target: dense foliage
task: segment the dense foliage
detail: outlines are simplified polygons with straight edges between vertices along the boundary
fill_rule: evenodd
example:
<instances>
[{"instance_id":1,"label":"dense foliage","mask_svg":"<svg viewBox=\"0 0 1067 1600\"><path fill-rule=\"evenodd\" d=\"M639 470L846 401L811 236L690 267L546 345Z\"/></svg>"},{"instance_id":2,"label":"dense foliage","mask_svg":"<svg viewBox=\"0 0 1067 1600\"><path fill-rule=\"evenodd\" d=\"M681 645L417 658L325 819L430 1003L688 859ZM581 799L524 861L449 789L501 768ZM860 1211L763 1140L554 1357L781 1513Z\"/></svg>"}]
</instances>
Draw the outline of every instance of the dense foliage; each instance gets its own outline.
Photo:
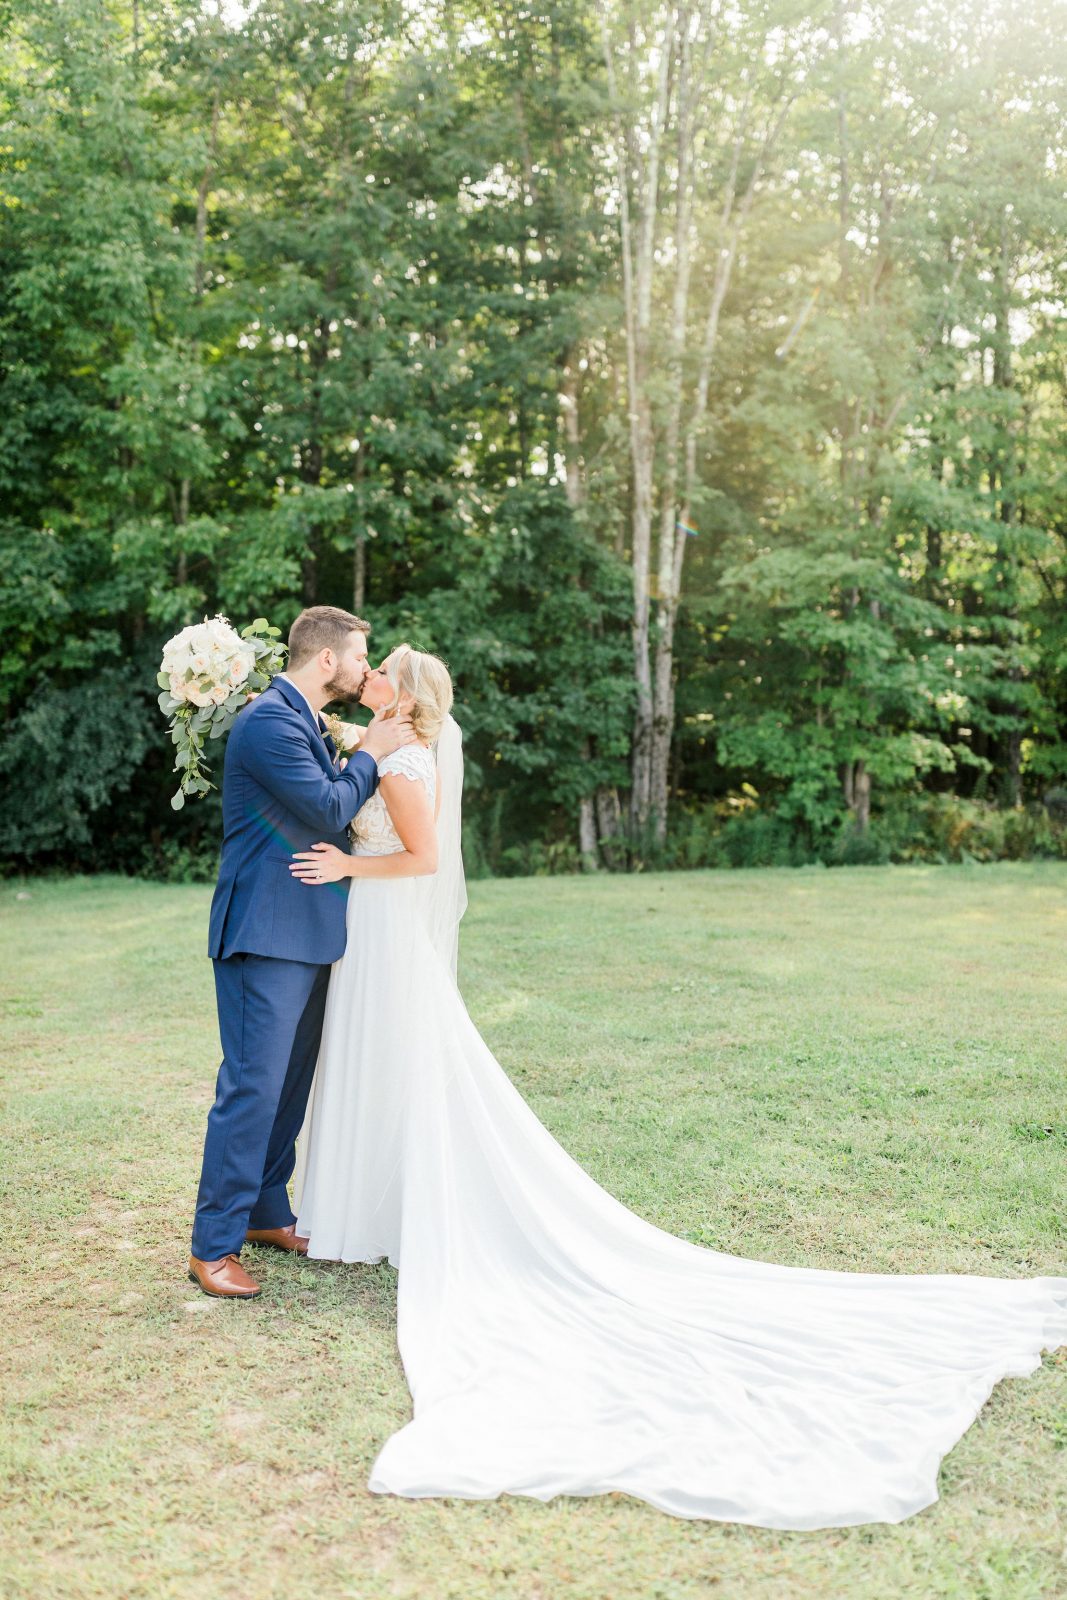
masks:
<instances>
[{"instance_id":1,"label":"dense foliage","mask_svg":"<svg viewBox=\"0 0 1067 1600\"><path fill-rule=\"evenodd\" d=\"M261 613L284 630L304 603L343 603L372 618L372 655L404 637L451 663L468 750L468 850L471 869L948 858L1067 852L1065 373L1064 1L838 0L821 7L542 0L536 5L273 0L218 6L197 0L11 0L1 9L0 622L0 854L11 871L53 866L210 876L219 837L217 796L172 813L172 752L155 700L161 643L185 625L221 610L239 627Z\"/></svg>"}]
</instances>

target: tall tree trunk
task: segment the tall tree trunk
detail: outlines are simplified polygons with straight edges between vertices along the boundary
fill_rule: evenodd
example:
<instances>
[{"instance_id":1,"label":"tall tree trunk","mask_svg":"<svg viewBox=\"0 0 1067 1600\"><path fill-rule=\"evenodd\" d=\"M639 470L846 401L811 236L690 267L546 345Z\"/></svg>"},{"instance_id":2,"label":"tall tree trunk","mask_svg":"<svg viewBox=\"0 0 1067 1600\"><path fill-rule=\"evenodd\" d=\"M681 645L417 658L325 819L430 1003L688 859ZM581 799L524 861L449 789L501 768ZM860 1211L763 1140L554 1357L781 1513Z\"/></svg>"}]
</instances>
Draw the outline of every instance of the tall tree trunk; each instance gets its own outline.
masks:
<instances>
[{"instance_id":1,"label":"tall tree trunk","mask_svg":"<svg viewBox=\"0 0 1067 1600\"><path fill-rule=\"evenodd\" d=\"M615 113L615 155L618 177L632 489L631 560L633 588L632 635L635 706L631 764L630 830L636 840L645 834L650 816L653 698L650 647L650 571L653 504L654 438L649 381L649 353L652 313L652 285L659 197L661 148L668 111L676 13L669 10L662 38L650 132L640 157L623 122L613 50L606 21L602 20L603 42L610 94ZM637 217L632 219L630 203L631 172L639 164ZM632 47L629 56L632 88L636 66Z\"/></svg>"},{"instance_id":2,"label":"tall tree trunk","mask_svg":"<svg viewBox=\"0 0 1067 1600\"><path fill-rule=\"evenodd\" d=\"M704 428L722 304L729 285L741 230L796 93L779 77L764 125L748 149L748 119L755 92L751 86L742 89L713 260L702 264L713 285L698 354L695 390L687 394L684 358L689 340L689 290L695 234L691 220L714 166L703 152L697 168L697 141L711 117L723 114L706 96L712 75L704 69L718 40L719 18L707 8L678 3L665 8L656 41L655 82L647 123L625 126L614 51L606 20L601 27L609 91L614 114L623 289L632 501L633 638L635 697L630 822L633 839L665 838L675 711L674 646L686 542L685 527L699 499L698 443ZM665 358L657 359L652 318L654 272L662 262L672 274L670 319L663 343ZM651 610L653 482L659 444L663 475L659 493L659 527L654 597L656 602L654 649ZM629 104L639 105L647 82L632 25L627 42ZM666 240L657 231L666 214L660 195L664 182L673 184L674 205ZM679 491L682 419L686 412L684 487ZM661 393L662 434L657 438L652 397ZM756 73L764 58L757 52Z\"/></svg>"},{"instance_id":3,"label":"tall tree trunk","mask_svg":"<svg viewBox=\"0 0 1067 1600\"><path fill-rule=\"evenodd\" d=\"M833 33L835 44L835 59L839 77L837 97L838 171L838 253L839 271L837 292L842 309L847 308L850 292L849 259L850 193L848 111L845 83L844 7L840 0L836 0L833 17ZM840 482L844 489L848 479L850 447L850 414L847 396L843 389L839 410L840 452L838 465Z\"/></svg>"},{"instance_id":4,"label":"tall tree trunk","mask_svg":"<svg viewBox=\"0 0 1067 1600\"><path fill-rule=\"evenodd\" d=\"M353 557L353 611L358 616L362 615L366 597L366 551L367 535L365 526L361 524L355 529Z\"/></svg>"},{"instance_id":5,"label":"tall tree trunk","mask_svg":"<svg viewBox=\"0 0 1067 1600\"><path fill-rule=\"evenodd\" d=\"M580 797L578 822L579 840L579 850L583 871L595 871L599 866L598 834L595 801L593 793ZM591 743L586 739L583 752L586 760L592 759Z\"/></svg>"},{"instance_id":6,"label":"tall tree trunk","mask_svg":"<svg viewBox=\"0 0 1067 1600\"><path fill-rule=\"evenodd\" d=\"M357 519L353 537L353 611L358 616L362 616L366 599L367 579L367 530L360 491L366 472L367 446L365 438L360 443L354 470Z\"/></svg>"},{"instance_id":7,"label":"tall tree trunk","mask_svg":"<svg viewBox=\"0 0 1067 1600\"><path fill-rule=\"evenodd\" d=\"M207 202L216 159L221 100L220 90L216 88L213 99L208 156L198 188L196 207L195 242L194 291L197 300L201 299L204 293L207 220Z\"/></svg>"},{"instance_id":8,"label":"tall tree trunk","mask_svg":"<svg viewBox=\"0 0 1067 1600\"><path fill-rule=\"evenodd\" d=\"M715 258L711 293L703 327L695 387L691 398L685 440L683 499L679 507L676 470L672 470L674 408L668 412L668 467L661 511L657 589L659 602L654 668L650 807L656 842L665 842L668 821L670 760L675 721L674 643L681 598L685 553L700 485L698 447L706 423L712 371L717 350L722 308L731 282L742 235L759 184L795 97L789 95L765 128L743 192L738 193L741 158L746 137L751 96L741 104L734 138L729 173L724 186L719 224L720 247ZM684 245L679 237L672 334L672 350L681 318L683 345L690 270L688 236ZM685 126L680 105L689 87L685 61L679 73L679 127ZM684 159L679 153L679 172L686 175L692 151Z\"/></svg>"},{"instance_id":9,"label":"tall tree trunk","mask_svg":"<svg viewBox=\"0 0 1067 1600\"><path fill-rule=\"evenodd\" d=\"M1022 800L1021 755L1023 712L1018 691L1023 676L1016 654L1017 644L1007 624L1018 618L1018 558L1013 530L1016 521L1013 422L1004 415L994 442L989 473L991 499L999 497L997 516L1007 535L997 541L996 560L1003 595L998 602L998 627L1003 631L1004 643L1013 658L1008 666L1003 700L1006 711L1016 719L1000 740L1000 791L1009 804L1017 807ZM1001 213L1001 235L994 269L995 299L992 339L993 362L992 381L994 388L1006 393L1014 388L1014 379L1009 315L1010 305L1008 211Z\"/></svg>"},{"instance_id":10,"label":"tall tree trunk","mask_svg":"<svg viewBox=\"0 0 1067 1600\"><path fill-rule=\"evenodd\" d=\"M207 203L216 164L221 106L221 91L216 87L213 97L207 156L197 191L194 251L193 297L198 306L202 303L205 291L207 216ZM172 516L176 527L183 530L189 522L191 494L191 479L184 475L179 481L177 494L171 491ZM188 555L183 536L179 545L176 562L176 587L183 588L188 580ZM195 333L192 342L194 354L199 356L199 338ZM134 18L136 27L137 14L135 9Z\"/></svg>"},{"instance_id":11,"label":"tall tree trunk","mask_svg":"<svg viewBox=\"0 0 1067 1600\"><path fill-rule=\"evenodd\" d=\"M326 457L322 437L322 385L330 349L330 313L324 310L318 318L317 337L310 341L309 362L312 377L308 405L309 438L302 443L299 453L299 477L304 484L317 487L321 482ZM318 603L318 566L321 553L322 525L314 521L307 529L305 552L301 560L301 576L303 603L307 607ZM332 266L326 271L323 288L331 297L336 288L337 276L336 268ZM300 354L298 349L295 354L299 364Z\"/></svg>"},{"instance_id":12,"label":"tall tree trunk","mask_svg":"<svg viewBox=\"0 0 1067 1600\"><path fill-rule=\"evenodd\" d=\"M668 814L670 761L675 719L674 642L678 606L677 596L671 593L660 605L658 612L653 685L653 714L651 740L651 809L655 842L662 845L666 839Z\"/></svg>"},{"instance_id":13,"label":"tall tree trunk","mask_svg":"<svg viewBox=\"0 0 1067 1600\"><path fill-rule=\"evenodd\" d=\"M576 347L568 352L563 364L559 389L559 404L566 451L565 493L571 509L577 512L586 502L586 483L582 465L582 442L579 403L579 361ZM596 870L602 863L601 842L609 846L619 827L620 809L617 791L612 786L600 786L580 799L578 825L580 855L584 870ZM593 739L585 740L584 753L585 761L591 762L595 754ZM602 858L612 864L609 855Z\"/></svg>"},{"instance_id":14,"label":"tall tree trunk","mask_svg":"<svg viewBox=\"0 0 1067 1600\"><path fill-rule=\"evenodd\" d=\"M598 838L601 854L606 865L613 869L622 865L624 856L619 837L622 827L621 806L617 790L610 786L602 786L597 790L595 798Z\"/></svg>"},{"instance_id":15,"label":"tall tree trunk","mask_svg":"<svg viewBox=\"0 0 1067 1600\"><path fill-rule=\"evenodd\" d=\"M870 775L863 759L855 762L854 783L854 811L856 827L861 834L868 830L870 818L871 784Z\"/></svg>"},{"instance_id":16,"label":"tall tree trunk","mask_svg":"<svg viewBox=\"0 0 1067 1600\"><path fill-rule=\"evenodd\" d=\"M570 351L565 359L559 391L559 403L564 441L565 465L565 492L568 503L573 510L584 502L584 487L581 454L581 439L578 401L580 385L577 350Z\"/></svg>"},{"instance_id":17,"label":"tall tree trunk","mask_svg":"<svg viewBox=\"0 0 1067 1600\"><path fill-rule=\"evenodd\" d=\"M676 183L674 221L675 264L665 377L668 396L663 429L663 477L661 489L657 584L657 627L652 678L652 706L649 765L649 808L655 842L660 846L666 839L669 780L669 764L674 721L673 644L679 594L675 576L675 547L681 536L677 523L680 442L684 385L683 363L688 327L692 248L693 183L691 169L693 149L692 62L693 45L688 16L683 13L680 35L673 122Z\"/></svg>"}]
</instances>

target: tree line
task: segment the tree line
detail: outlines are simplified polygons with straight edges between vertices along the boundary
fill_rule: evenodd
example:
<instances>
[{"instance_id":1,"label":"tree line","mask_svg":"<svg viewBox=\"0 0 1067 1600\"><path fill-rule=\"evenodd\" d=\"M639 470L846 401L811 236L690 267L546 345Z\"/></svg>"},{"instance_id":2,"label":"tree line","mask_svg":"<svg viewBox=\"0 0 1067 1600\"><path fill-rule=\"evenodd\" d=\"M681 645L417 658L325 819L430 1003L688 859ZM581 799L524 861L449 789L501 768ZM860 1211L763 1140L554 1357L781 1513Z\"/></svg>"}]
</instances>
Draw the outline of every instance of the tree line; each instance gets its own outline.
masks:
<instances>
[{"instance_id":1,"label":"tree line","mask_svg":"<svg viewBox=\"0 0 1067 1600\"><path fill-rule=\"evenodd\" d=\"M161 644L188 622L222 611L239 627L260 613L284 629L305 603L334 602L370 616L372 656L403 638L450 661L467 745L468 856L473 871L1067 853L1065 387L1064 1L743 0L408 4L400 0L60 0L1 4L0 615L0 853L9 869L80 868L210 877L218 844L218 800L170 813L171 754L153 698Z\"/></svg>"}]
</instances>

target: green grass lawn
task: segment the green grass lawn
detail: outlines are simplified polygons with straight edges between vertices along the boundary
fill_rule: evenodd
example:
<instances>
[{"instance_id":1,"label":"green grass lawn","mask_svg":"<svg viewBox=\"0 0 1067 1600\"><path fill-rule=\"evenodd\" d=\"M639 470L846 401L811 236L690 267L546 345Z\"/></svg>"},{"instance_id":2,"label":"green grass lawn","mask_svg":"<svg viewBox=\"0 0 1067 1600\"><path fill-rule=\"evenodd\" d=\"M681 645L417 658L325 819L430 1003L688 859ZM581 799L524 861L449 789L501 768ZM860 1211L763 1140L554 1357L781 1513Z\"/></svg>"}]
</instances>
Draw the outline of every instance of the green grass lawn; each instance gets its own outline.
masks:
<instances>
[{"instance_id":1,"label":"green grass lawn","mask_svg":"<svg viewBox=\"0 0 1067 1600\"><path fill-rule=\"evenodd\" d=\"M0 1013L3 1017L3 1397L0 1592L7 1600L100 1597L473 1600L685 1600L697 1596L903 1596L1019 1600L1067 1594L1067 1348L1028 1378L1003 1381L941 1470L939 1503L901 1525L795 1534L671 1518L629 1498L408 1502L369 1494L365 1478L382 1441L410 1415L394 1337L395 1273L388 1265L339 1267L246 1251L265 1293L250 1305L210 1301L186 1280L188 1235L218 1057L211 965L205 954L209 890L106 879L0 884ZM597 1180L656 1225L748 1258L853 1270L1031 1275L1066 1273L1067 1101L1065 1094L1067 866L772 871L474 883L463 934L460 979L474 1019L535 1112Z\"/></svg>"}]
</instances>

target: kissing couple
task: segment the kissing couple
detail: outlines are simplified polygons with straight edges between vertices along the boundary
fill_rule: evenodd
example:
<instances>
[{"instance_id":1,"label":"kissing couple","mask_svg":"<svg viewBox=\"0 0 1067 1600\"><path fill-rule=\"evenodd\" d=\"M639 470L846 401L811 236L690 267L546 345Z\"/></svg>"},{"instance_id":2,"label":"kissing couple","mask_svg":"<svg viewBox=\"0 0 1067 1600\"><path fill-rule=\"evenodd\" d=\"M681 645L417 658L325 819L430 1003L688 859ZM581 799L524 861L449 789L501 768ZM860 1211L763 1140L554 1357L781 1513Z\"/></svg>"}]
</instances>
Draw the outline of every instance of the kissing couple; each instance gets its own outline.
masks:
<instances>
[{"instance_id":1,"label":"kissing couple","mask_svg":"<svg viewBox=\"0 0 1067 1600\"><path fill-rule=\"evenodd\" d=\"M209 928L223 1057L207 1128L188 1274L206 1294L253 1300L261 1289L239 1261L246 1241L319 1260L391 1263L398 1271L397 1340L414 1414L379 1450L369 1489L412 1498L631 1494L672 1515L800 1530L902 1520L936 1501L938 1462L974 1420L998 1379L1034 1372L1045 1349L1067 1342L1067 1277L1012 1279L952 1273L881 1274L774 1265L696 1245L649 1224L606 1192L560 1146L519 1094L470 1019L455 980L458 926L466 901L460 849L462 750L448 670L438 658L401 645L371 669L366 621L338 608L317 605L300 613L290 631L288 667L238 716L226 750L223 784L224 840ZM344 763L321 717L326 704L357 699L375 713L354 754Z\"/></svg>"}]
</instances>

